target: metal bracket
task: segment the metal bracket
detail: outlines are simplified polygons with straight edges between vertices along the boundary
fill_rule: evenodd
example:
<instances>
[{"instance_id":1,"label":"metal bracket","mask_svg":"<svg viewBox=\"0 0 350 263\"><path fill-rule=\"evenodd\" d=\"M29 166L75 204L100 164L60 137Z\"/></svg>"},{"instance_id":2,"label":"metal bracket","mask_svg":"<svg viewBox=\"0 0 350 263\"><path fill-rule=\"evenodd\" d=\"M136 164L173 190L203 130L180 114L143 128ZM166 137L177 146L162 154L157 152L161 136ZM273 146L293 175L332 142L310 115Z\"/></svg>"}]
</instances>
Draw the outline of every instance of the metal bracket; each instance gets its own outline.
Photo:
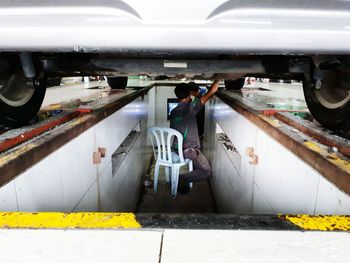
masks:
<instances>
[{"instance_id":1,"label":"metal bracket","mask_svg":"<svg viewBox=\"0 0 350 263\"><path fill-rule=\"evenodd\" d=\"M26 85L31 88L35 88L35 81L36 73L31 53L27 52L23 52L19 54L21 62L21 63L24 75L26 78Z\"/></svg>"}]
</instances>

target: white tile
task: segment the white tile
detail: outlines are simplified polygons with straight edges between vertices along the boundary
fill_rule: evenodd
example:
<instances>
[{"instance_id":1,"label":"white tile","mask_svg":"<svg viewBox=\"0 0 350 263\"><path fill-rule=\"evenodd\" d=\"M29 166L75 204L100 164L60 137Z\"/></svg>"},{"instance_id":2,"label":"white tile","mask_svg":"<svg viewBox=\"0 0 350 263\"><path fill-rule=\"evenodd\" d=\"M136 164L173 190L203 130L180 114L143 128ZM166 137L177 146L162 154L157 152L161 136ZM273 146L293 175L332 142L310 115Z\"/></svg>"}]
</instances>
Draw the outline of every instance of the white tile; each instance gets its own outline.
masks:
<instances>
[{"instance_id":1,"label":"white tile","mask_svg":"<svg viewBox=\"0 0 350 263\"><path fill-rule=\"evenodd\" d=\"M76 205L92 184L96 180L97 174L97 166L93 164L93 160L92 156L95 149L95 133L94 135L95 127L89 129L65 145L55 153L61 166L61 170L64 195L64 204L67 211L71 211Z\"/></svg>"},{"instance_id":2,"label":"white tile","mask_svg":"<svg viewBox=\"0 0 350 263\"><path fill-rule=\"evenodd\" d=\"M229 262L254 262L258 263L267 262L298 262L302 263L317 262L347 262L350 257L350 239L348 233L326 232L308 232L286 231L250 231L206 230L165 230L163 240L161 263L193 262L204 263Z\"/></svg>"},{"instance_id":3,"label":"white tile","mask_svg":"<svg viewBox=\"0 0 350 263\"><path fill-rule=\"evenodd\" d=\"M99 177L98 180L98 184L100 196L100 199L101 211L115 211L115 207L114 200L113 196L115 195L118 189L116 186L114 181L118 180L117 176L113 177L112 176L112 165L110 162L106 167L106 168L103 172Z\"/></svg>"},{"instance_id":4,"label":"white tile","mask_svg":"<svg viewBox=\"0 0 350 263\"><path fill-rule=\"evenodd\" d=\"M155 120L155 88L152 88L152 89L148 91L148 95L144 98L148 99L148 126L154 126Z\"/></svg>"},{"instance_id":5,"label":"white tile","mask_svg":"<svg viewBox=\"0 0 350 263\"><path fill-rule=\"evenodd\" d=\"M176 96L174 92L175 86L157 86L156 89L156 102L166 102L167 100L167 98L176 98Z\"/></svg>"},{"instance_id":6,"label":"white tile","mask_svg":"<svg viewBox=\"0 0 350 263\"><path fill-rule=\"evenodd\" d=\"M15 188L14 181L11 181L11 182L5 185L0 188L0 211L18 211L17 200Z\"/></svg>"},{"instance_id":7,"label":"white tile","mask_svg":"<svg viewBox=\"0 0 350 263\"><path fill-rule=\"evenodd\" d=\"M98 206L98 189L97 184L96 182L92 184L92 185L88 191L84 194L82 198L74 209L73 212L94 212L99 211Z\"/></svg>"},{"instance_id":8,"label":"white tile","mask_svg":"<svg viewBox=\"0 0 350 263\"><path fill-rule=\"evenodd\" d=\"M97 124L95 128L96 147L95 152L100 147L106 148L106 157L101 159L101 164L95 166L98 168L98 174L100 174L103 170L107 164L107 163L111 161L111 156L114 152L127 136L136 124L134 120L127 121L125 113L121 109L115 113Z\"/></svg>"},{"instance_id":9,"label":"white tile","mask_svg":"<svg viewBox=\"0 0 350 263\"><path fill-rule=\"evenodd\" d=\"M106 166L111 160L111 156L132 130L137 124L147 119L147 104L140 99L142 98L138 98L120 110L115 113L96 125L95 133L96 137L96 147L102 147L106 148L106 157L101 159L101 164L97 165L98 169L98 174L102 173Z\"/></svg>"},{"instance_id":10,"label":"white tile","mask_svg":"<svg viewBox=\"0 0 350 263\"><path fill-rule=\"evenodd\" d=\"M280 196L278 206L278 213L299 214L313 214L315 207L319 177L319 173L313 169L307 164L292 153L286 149L280 154L283 155L283 167L281 171L282 175Z\"/></svg>"},{"instance_id":11,"label":"white tile","mask_svg":"<svg viewBox=\"0 0 350 263\"><path fill-rule=\"evenodd\" d=\"M158 119L166 119L167 117L167 99L170 98L176 98L175 94L174 93L174 86L157 86L155 90L155 118ZM160 125L165 124L165 127L167 127L167 123L156 123L156 125Z\"/></svg>"},{"instance_id":12,"label":"white tile","mask_svg":"<svg viewBox=\"0 0 350 263\"><path fill-rule=\"evenodd\" d=\"M275 214L278 212L274 210L272 206L264 195L264 192L260 190L258 186L254 183L253 189L253 197L252 212L255 214Z\"/></svg>"},{"instance_id":13,"label":"white tile","mask_svg":"<svg viewBox=\"0 0 350 263\"><path fill-rule=\"evenodd\" d=\"M322 176L320 176L316 207L315 214L323 214L346 215L350 215L350 196L341 191L326 179Z\"/></svg>"},{"instance_id":14,"label":"white tile","mask_svg":"<svg viewBox=\"0 0 350 263\"><path fill-rule=\"evenodd\" d=\"M66 211L64 204L62 179L60 167L60 163L55 154L51 154L26 172L15 179L15 183L18 201L19 211L30 211L34 212L41 211Z\"/></svg>"},{"instance_id":15,"label":"white tile","mask_svg":"<svg viewBox=\"0 0 350 263\"><path fill-rule=\"evenodd\" d=\"M0 250L2 261L15 263L30 262L43 263L50 262L54 263L65 262L107 262L114 261L128 263L142 262L149 263L154 263L159 261L159 257L162 233L157 231L141 231L93 230L0 230Z\"/></svg>"},{"instance_id":16,"label":"white tile","mask_svg":"<svg viewBox=\"0 0 350 263\"><path fill-rule=\"evenodd\" d=\"M141 160L140 155L139 148L142 140L138 139L135 144L133 148L129 153L115 175L113 176L117 176L117 180L113 183L116 187L117 192L113 199L116 205L116 210L122 212L129 211L133 211L136 207L140 191L139 190L140 185L141 181L141 176L147 172L147 168L144 163L134 160ZM128 198L124 197L128 196Z\"/></svg>"},{"instance_id":17,"label":"white tile","mask_svg":"<svg viewBox=\"0 0 350 263\"><path fill-rule=\"evenodd\" d=\"M281 185L283 162L283 157L282 153L287 150L283 147L276 141L271 138L263 132L259 130L258 132L257 143L256 148L254 148L254 152L258 157L258 163L255 167L255 175L254 179L255 183L263 194L274 210L277 210L278 204L281 194Z\"/></svg>"},{"instance_id":18,"label":"white tile","mask_svg":"<svg viewBox=\"0 0 350 263\"><path fill-rule=\"evenodd\" d=\"M156 112L155 113L156 119L166 119L167 117L167 104L165 103L156 103L155 108Z\"/></svg>"},{"instance_id":19,"label":"white tile","mask_svg":"<svg viewBox=\"0 0 350 263\"><path fill-rule=\"evenodd\" d=\"M145 162L143 154L144 152L144 147L142 144L143 140L142 135L139 135L138 139L114 175L112 177L112 169L111 164L108 164L106 168L101 175L98 180L101 208L102 211L133 211L137 204L140 192L141 175L146 173L148 167L147 166L148 162Z\"/></svg>"}]
</instances>

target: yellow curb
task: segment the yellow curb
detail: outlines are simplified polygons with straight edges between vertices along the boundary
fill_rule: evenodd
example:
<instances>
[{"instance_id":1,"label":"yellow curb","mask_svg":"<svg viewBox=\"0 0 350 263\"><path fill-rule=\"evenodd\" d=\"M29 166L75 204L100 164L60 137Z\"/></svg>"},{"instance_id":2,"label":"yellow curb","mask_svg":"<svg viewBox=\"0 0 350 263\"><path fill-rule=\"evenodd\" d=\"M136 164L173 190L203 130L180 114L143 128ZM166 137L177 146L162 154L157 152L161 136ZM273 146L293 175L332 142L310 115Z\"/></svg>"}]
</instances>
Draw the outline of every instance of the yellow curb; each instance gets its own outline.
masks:
<instances>
[{"instance_id":1,"label":"yellow curb","mask_svg":"<svg viewBox=\"0 0 350 263\"><path fill-rule=\"evenodd\" d=\"M46 212L35 213L17 212L2 212L0 215L0 228L35 228L66 229L78 228L81 229L93 229L106 228L111 229L118 228L141 228L141 225L137 221L135 215L132 213L90 213L86 212L76 213L68 213Z\"/></svg>"},{"instance_id":2,"label":"yellow curb","mask_svg":"<svg viewBox=\"0 0 350 263\"><path fill-rule=\"evenodd\" d=\"M303 229L308 230L332 231L334 230L337 231L349 231L350 229L350 217L348 216L313 216L307 215L283 216L281 215L280 217L287 219L287 220Z\"/></svg>"}]
</instances>

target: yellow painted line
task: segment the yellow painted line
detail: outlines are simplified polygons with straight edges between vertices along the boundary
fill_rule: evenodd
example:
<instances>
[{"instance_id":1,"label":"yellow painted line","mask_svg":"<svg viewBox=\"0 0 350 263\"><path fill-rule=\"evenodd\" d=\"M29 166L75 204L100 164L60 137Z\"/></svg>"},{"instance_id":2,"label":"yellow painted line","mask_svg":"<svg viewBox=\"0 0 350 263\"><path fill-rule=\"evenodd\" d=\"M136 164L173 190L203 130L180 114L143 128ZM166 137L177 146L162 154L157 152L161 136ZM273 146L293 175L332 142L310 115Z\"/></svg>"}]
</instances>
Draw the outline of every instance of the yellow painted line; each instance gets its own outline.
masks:
<instances>
[{"instance_id":1,"label":"yellow painted line","mask_svg":"<svg viewBox=\"0 0 350 263\"><path fill-rule=\"evenodd\" d=\"M274 119L273 119L262 114L259 114L258 117L269 123L271 125L275 127L280 127L281 125L279 121L280 120Z\"/></svg>"},{"instance_id":2,"label":"yellow painted line","mask_svg":"<svg viewBox=\"0 0 350 263\"><path fill-rule=\"evenodd\" d=\"M279 216L287 220L303 229L308 230L331 231L335 230L344 231L350 231L350 216L318 216L302 215L288 216L290 215L282 216L283 215Z\"/></svg>"},{"instance_id":3,"label":"yellow painted line","mask_svg":"<svg viewBox=\"0 0 350 263\"><path fill-rule=\"evenodd\" d=\"M313 142L309 141L305 142L304 143L305 146L313 151L314 151L325 157L327 160L335 165L348 173L350 173L350 162L349 162L346 160L340 158L337 154L333 153L329 153L324 149L323 149L317 144Z\"/></svg>"},{"instance_id":4,"label":"yellow painted line","mask_svg":"<svg viewBox=\"0 0 350 263\"><path fill-rule=\"evenodd\" d=\"M93 229L106 228L111 229L118 228L141 228L141 225L137 221L135 215L132 213L90 213L86 212L78 213L68 213L46 212L35 213L17 212L0 212L0 228L33 228L67 229L75 228L84 229Z\"/></svg>"},{"instance_id":5,"label":"yellow painted line","mask_svg":"<svg viewBox=\"0 0 350 263\"><path fill-rule=\"evenodd\" d=\"M25 144L27 145L22 146L16 150L8 154L6 154L0 157L0 166L4 166L5 165L11 161L17 158L21 155L37 147L37 144L33 142L34 143Z\"/></svg>"}]
</instances>

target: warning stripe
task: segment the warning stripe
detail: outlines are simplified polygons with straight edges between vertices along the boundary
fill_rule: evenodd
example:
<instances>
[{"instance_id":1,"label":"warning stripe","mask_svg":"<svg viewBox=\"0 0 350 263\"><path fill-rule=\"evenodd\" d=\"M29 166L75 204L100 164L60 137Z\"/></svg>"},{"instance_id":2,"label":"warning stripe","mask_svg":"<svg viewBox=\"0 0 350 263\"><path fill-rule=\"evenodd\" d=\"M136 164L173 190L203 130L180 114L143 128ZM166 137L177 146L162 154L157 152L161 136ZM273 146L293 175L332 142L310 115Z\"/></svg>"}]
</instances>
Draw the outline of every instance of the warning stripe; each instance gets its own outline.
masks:
<instances>
[{"instance_id":1,"label":"warning stripe","mask_svg":"<svg viewBox=\"0 0 350 263\"><path fill-rule=\"evenodd\" d=\"M161 222L155 221L160 215L156 217L152 216L142 215L138 218L138 216L132 213L97 213L89 212L69 213L47 212L32 213L24 212L0 212L0 228L19 228L42 229L133 229L145 227L148 228L162 228ZM321 216L299 215L282 215L276 216L272 215L263 217L267 223L270 221L272 225L267 224L258 229L275 230L305 230L328 231L350 231L350 216ZM230 227L224 229L242 229L242 225L246 229L256 229L256 222L261 220L261 216L255 215L241 217L237 215L231 215L234 220L228 225ZM198 219L206 218L202 224L203 229L209 228L212 229L223 229L223 227L229 221L226 216L221 220L212 220L213 224L208 224L208 219L210 222L211 215L202 215L198 214ZM172 227L169 222L163 226L169 228L191 228L191 222L187 225L183 225L172 215L171 217L176 226ZM195 224L194 228L199 229L197 224L201 225L201 220L195 220ZM182 221L186 215L177 215ZM290 227L286 228L286 225L282 223L287 221ZM213 214L213 219L215 219L216 214ZM283 226L281 229L281 222Z\"/></svg>"},{"instance_id":2,"label":"warning stripe","mask_svg":"<svg viewBox=\"0 0 350 263\"><path fill-rule=\"evenodd\" d=\"M12 212L6 212L4 213L0 213L0 228L22 228L41 229L45 228L54 229L72 229L76 228L91 229L98 228L96 229L106 228L111 229L118 228L116 229L124 228L122 229L133 228L140 228L141 226L136 220L134 213L68 213L46 212L34 213Z\"/></svg>"},{"instance_id":3,"label":"warning stripe","mask_svg":"<svg viewBox=\"0 0 350 263\"><path fill-rule=\"evenodd\" d=\"M280 218L287 220L301 228L305 230L331 231L350 231L350 216L319 216L301 215L297 215L293 216L285 215L286 216L281 215Z\"/></svg>"}]
</instances>

